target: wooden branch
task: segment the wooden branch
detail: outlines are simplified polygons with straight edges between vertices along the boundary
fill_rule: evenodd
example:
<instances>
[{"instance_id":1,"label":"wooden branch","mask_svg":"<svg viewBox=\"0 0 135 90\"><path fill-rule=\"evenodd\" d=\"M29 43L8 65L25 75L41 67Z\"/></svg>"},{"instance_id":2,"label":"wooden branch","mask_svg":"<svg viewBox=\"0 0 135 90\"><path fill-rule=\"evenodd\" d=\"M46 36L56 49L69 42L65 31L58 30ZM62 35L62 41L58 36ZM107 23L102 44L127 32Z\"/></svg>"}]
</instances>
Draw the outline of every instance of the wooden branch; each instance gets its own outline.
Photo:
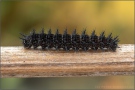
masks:
<instances>
[{"instance_id":1,"label":"wooden branch","mask_svg":"<svg viewBox=\"0 0 135 90\"><path fill-rule=\"evenodd\" d=\"M43 51L38 49L39 50L32 50L34 49L27 50L20 46L18 47L1 47L1 77L48 77L61 77L80 76L101 76L120 75L134 75L134 45L128 44L122 44L124 45L120 45L119 44L120 48L118 48L116 52L106 51L104 52L100 50L96 51L88 50L90 51L80 51L76 52L72 51L67 51L69 52L63 51L48 50Z\"/></svg>"}]
</instances>

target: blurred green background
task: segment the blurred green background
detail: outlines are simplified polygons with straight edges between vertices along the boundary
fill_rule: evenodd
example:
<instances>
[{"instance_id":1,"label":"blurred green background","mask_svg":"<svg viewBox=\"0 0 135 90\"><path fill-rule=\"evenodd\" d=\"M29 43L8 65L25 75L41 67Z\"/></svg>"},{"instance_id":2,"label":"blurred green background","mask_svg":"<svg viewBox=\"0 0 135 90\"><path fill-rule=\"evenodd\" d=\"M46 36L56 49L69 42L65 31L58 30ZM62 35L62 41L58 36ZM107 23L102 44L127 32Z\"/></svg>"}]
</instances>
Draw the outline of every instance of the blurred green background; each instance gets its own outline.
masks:
<instances>
[{"instance_id":1,"label":"blurred green background","mask_svg":"<svg viewBox=\"0 0 135 90\"><path fill-rule=\"evenodd\" d=\"M18 37L20 36L19 33L23 33L28 34L33 28L36 29L36 32L40 32L42 28L45 28L46 32L51 27L53 34L58 27L60 31L61 34L65 28L67 28L69 33L70 33L76 28L79 35L84 28L88 29L86 30L89 35L93 29L96 29L96 33L99 35L103 30L105 31L107 35L112 32L114 36L119 35L120 43L121 44L133 44L134 42L134 1L13 1L3 0L0 3L1 14L0 12L1 19L1 45L4 46L15 46L22 45L21 42ZM134 76L111 76L107 77L76 77L54 78L26 78L28 79L20 78L2 78L1 81L1 88L4 89L26 89L33 88L60 89L133 89L134 87Z\"/></svg>"}]
</instances>

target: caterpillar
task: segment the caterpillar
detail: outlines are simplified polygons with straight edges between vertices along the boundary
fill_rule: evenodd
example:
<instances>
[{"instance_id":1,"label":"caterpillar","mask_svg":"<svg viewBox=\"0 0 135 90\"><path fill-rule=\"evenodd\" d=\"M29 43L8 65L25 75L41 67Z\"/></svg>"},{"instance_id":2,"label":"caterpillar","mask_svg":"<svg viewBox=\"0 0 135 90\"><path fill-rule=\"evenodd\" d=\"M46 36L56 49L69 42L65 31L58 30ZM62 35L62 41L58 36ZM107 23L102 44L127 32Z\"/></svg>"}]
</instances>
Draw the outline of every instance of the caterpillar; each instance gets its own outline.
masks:
<instances>
[{"instance_id":1,"label":"caterpillar","mask_svg":"<svg viewBox=\"0 0 135 90\"><path fill-rule=\"evenodd\" d=\"M76 29L73 31L71 35L69 34L68 33L66 28L63 34L60 34L58 29L57 29L55 34L52 34L51 29L48 30L48 33L46 33L44 32L44 28L43 28L40 33L35 33L35 32L34 28L32 32L30 32L30 35L25 35L21 33L20 33L22 37L19 38L22 40L22 45L23 43L24 48L28 49L32 47L35 49L40 46L44 51L44 49L48 49L55 48L57 50L62 49L67 51L72 50L73 50L77 51L81 49L82 50L86 51L90 49L95 50L101 49L102 50L107 50L116 51L116 50L118 47L118 43L119 41L118 36L114 37L112 37L112 33L110 33L106 38L105 33L105 31L101 32L101 33L98 37L96 34L94 29L91 34L91 35L86 34L86 29L82 31L82 33L81 35L77 34Z\"/></svg>"}]
</instances>

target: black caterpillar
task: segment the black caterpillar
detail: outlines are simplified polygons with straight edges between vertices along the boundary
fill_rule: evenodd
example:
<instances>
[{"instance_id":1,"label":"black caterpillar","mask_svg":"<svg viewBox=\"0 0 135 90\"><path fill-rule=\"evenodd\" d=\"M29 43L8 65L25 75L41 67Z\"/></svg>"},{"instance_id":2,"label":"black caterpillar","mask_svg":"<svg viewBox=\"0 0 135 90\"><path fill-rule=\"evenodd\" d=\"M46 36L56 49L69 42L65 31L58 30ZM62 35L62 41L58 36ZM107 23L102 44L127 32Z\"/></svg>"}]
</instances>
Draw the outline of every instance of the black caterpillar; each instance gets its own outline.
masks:
<instances>
[{"instance_id":1,"label":"black caterpillar","mask_svg":"<svg viewBox=\"0 0 135 90\"><path fill-rule=\"evenodd\" d=\"M108 50L116 51L116 48L118 48L118 43L119 41L118 36L114 37L113 39L112 34L112 33L107 36L106 38L104 30L99 36L96 35L95 30L90 34L92 35L87 35L86 32L86 30L82 31L82 34L80 35L76 33L76 28L71 35L67 33L67 29L65 30L63 34L59 34L59 32L57 28L55 35L51 33L51 29L48 30L48 34L44 33L44 29L42 29L41 33L37 34L37 32L36 34L34 29L30 34L31 35L25 35L20 33L23 37L19 39L22 39L22 41L24 48L28 49L32 47L35 49L39 46L44 50L44 49L48 49L55 48L57 50L62 48L67 51L71 49L75 50L76 51L81 49L86 51L87 50L91 49L94 50L100 49L103 50L107 49Z\"/></svg>"}]
</instances>

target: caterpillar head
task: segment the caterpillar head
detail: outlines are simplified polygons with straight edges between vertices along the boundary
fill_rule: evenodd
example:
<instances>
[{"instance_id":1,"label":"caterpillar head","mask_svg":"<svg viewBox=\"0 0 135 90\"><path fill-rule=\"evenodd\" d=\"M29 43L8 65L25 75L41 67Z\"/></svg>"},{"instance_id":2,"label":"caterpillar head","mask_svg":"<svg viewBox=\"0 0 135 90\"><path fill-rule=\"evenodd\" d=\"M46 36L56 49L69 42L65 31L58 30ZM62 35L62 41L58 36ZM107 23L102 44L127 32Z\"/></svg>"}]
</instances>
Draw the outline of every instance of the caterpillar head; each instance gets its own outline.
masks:
<instances>
[{"instance_id":1,"label":"caterpillar head","mask_svg":"<svg viewBox=\"0 0 135 90\"><path fill-rule=\"evenodd\" d=\"M31 48L32 44L31 41L31 37L30 36L26 36L26 35L19 33L24 37L20 38L22 41L23 46L24 44L24 48L28 49Z\"/></svg>"}]
</instances>

